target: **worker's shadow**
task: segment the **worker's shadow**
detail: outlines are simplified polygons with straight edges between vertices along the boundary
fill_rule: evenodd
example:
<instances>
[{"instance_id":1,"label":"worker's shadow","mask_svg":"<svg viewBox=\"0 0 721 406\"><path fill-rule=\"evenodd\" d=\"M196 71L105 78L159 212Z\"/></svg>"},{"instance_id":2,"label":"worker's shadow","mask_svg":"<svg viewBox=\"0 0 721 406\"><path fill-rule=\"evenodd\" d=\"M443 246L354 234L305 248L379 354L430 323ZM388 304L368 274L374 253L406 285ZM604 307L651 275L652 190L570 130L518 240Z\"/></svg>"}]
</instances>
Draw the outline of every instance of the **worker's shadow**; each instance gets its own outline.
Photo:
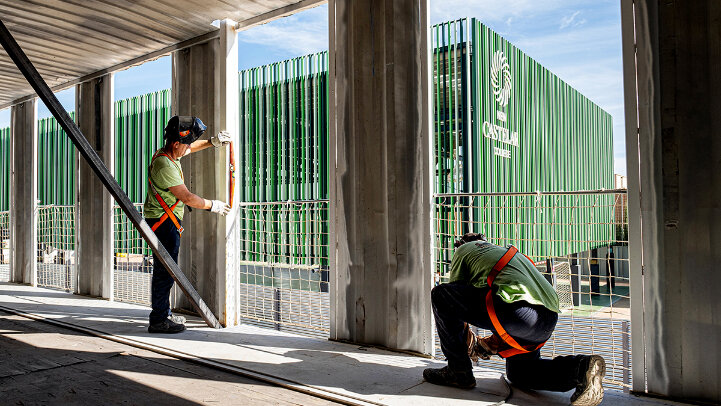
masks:
<instances>
[{"instance_id":1,"label":"worker's shadow","mask_svg":"<svg viewBox=\"0 0 721 406\"><path fill-rule=\"evenodd\" d=\"M193 341L198 340L198 346L205 340L241 347L257 352L254 356L242 359L235 357L216 357L211 360L274 376L348 396L359 395L392 395L412 399L454 399L464 401L486 402L495 404L511 397L525 399L527 403L550 405L567 405L570 393L537 392L515 388L508 383L499 371L483 368L475 368L477 387L471 390L465 390L429 384L421 377L425 368L440 368L448 364L444 361L412 356L380 349L314 338L292 335L259 328L241 329L210 330L205 328L198 330L191 329L187 333L175 336L171 339ZM198 320L192 319L190 325L203 326ZM254 329L263 333L255 334L249 331Z\"/></svg>"},{"instance_id":2,"label":"worker's shadow","mask_svg":"<svg viewBox=\"0 0 721 406\"><path fill-rule=\"evenodd\" d=\"M419 399L454 399L494 403L505 400L509 394L509 389L500 374L496 372L476 373L477 387L471 390L464 390L435 385L425 382L422 377L423 368L441 368L445 363L431 360L394 355L380 354L372 350L348 345L349 350L342 353L308 349L294 349L281 353L286 362L281 366L285 370L280 374L272 372L279 367L269 367L268 363L248 360L242 361L230 361L233 365L249 370L281 376L286 379L346 396L361 395L391 395ZM226 359L213 359L216 361L228 363ZM270 339L269 345L274 345Z\"/></svg>"}]
</instances>

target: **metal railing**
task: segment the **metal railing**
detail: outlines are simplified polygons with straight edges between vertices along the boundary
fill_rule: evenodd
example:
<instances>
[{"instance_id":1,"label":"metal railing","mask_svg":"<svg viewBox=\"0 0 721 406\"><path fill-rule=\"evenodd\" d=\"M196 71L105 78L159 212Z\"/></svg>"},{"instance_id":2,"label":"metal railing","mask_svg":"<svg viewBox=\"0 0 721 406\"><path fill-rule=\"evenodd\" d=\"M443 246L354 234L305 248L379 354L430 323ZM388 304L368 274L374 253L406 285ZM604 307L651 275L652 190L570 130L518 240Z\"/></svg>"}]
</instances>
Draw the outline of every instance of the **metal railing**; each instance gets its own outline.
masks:
<instances>
[{"instance_id":1,"label":"metal railing","mask_svg":"<svg viewBox=\"0 0 721 406\"><path fill-rule=\"evenodd\" d=\"M514 244L533 259L539 269L559 293L562 312L555 332L541 352L546 357L592 353L604 356L608 367L606 381L608 387L622 389L630 388L630 308L626 205L625 191L606 191L522 194L460 194L436 195L435 228L436 281L440 283L447 279L455 238L467 232L485 232L491 242L499 245ZM239 204L240 243L239 298L242 322L312 336L327 337L330 323L328 244L328 200ZM75 292L77 284L75 253L75 207L50 205L38 207L38 285ZM115 209L115 300L148 305L152 270L152 253L124 215ZM0 212L0 281L9 277L8 212ZM481 361L484 367L504 369L504 361Z\"/></svg>"},{"instance_id":2,"label":"metal railing","mask_svg":"<svg viewBox=\"0 0 721 406\"><path fill-rule=\"evenodd\" d=\"M2 211L0 214L0 282L8 282L10 279L10 267L9 269L10 252L9 211Z\"/></svg>"},{"instance_id":3,"label":"metal railing","mask_svg":"<svg viewBox=\"0 0 721 406\"><path fill-rule=\"evenodd\" d=\"M330 311L328 253L328 200L261 203L239 203L240 244L239 295L241 319L244 323L312 336L327 337L329 333Z\"/></svg>"},{"instance_id":4,"label":"metal railing","mask_svg":"<svg viewBox=\"0 0 721 406\"><path fill-rule=\"evenodd\" d=\"M37 221L38 231L37 264L37 282L38 286L74 292L77 290L77 272L75 252L75 205L43 205L38 207L38 217Z\"/></svg>"},{"instance_id":5,"label":"metal railing","mask_svg":"<svg viewBox=\"0 0 721 406\"><path fill-rule=\"evenodd\" d=\"M314 336L328 337L330 315L327 240L327 200L306 202L248 203L239 204L240 243L239 294L241 318L243 323ZM150 306L150 290L152 275L152 252L119 208L115 208L114 221L114 300ZM142 204L135 204L136 208L142 212Z\"/></svg>"},{"instance_id":6,"label":"metal railing","mask_svg":"<svg viewBox=\"0 0 721 406\"><path fill-rule=\"evenodd\" d=\"M537 267L558 292L562 312L554 334L542 349L543 357L579 354L600 354L607 362L606 386L627 391L630 387L631 366L630 329L630 291L625 189L551 193L471 194L436 194L435 227L436 283L447 281L453 252L453 241L466 232L483 232L491 242L498 245L513 244L534 261ZM505 370L505 361L495 359L490 361L479 361L481 366ZM436 355L441 357L440 344L436 335ZM489 331L480 331L480 335L489 335Z\"/></svg>"},{"instance_id":7,"label":"metal railing","mask_svg":"<svg viewBox=\"0 0 721 406\"><path fill-rule=\"evenodd\" d=\"M113 296L114 300L150 306L151 302L150 296L153 267L152 251L127 217L118 206L114 206L114 253ZM134 204L138 211L142 213L144 204Z\"/></svg>"}]
</instances>

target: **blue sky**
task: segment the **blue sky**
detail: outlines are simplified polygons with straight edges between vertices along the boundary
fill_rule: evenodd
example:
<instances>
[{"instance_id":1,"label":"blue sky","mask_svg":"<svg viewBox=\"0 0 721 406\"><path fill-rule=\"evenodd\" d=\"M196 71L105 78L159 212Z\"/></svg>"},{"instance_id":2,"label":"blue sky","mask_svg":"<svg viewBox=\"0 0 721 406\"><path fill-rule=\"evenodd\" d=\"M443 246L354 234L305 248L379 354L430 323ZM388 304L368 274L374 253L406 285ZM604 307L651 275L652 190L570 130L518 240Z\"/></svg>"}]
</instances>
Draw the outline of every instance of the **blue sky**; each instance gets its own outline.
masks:
<instances>
[{"instance_id":1,"label":"blue sky","mask_svg":"<svg viewBox=\"0 0 721 406\"><path fill-rule=\"evenodd\" d=\"M617 0L431 0L431 22L436 23L464 17L476 17L599 105L614 117L615 172L626 174L625 161L620 6ZM239 68L244 69L325 50L328 46L327 6L323 5L283 19L239 33ZM120 99L171 87L170 58L165 57L115 74L115 98ZM60 101L70 110L74 109L74 89L69 89L58 94ZM9 110L0 111L0 128L9 125ZM39 117L50 116L44 106L39 106Z\"/></svg>"}]
</instances>

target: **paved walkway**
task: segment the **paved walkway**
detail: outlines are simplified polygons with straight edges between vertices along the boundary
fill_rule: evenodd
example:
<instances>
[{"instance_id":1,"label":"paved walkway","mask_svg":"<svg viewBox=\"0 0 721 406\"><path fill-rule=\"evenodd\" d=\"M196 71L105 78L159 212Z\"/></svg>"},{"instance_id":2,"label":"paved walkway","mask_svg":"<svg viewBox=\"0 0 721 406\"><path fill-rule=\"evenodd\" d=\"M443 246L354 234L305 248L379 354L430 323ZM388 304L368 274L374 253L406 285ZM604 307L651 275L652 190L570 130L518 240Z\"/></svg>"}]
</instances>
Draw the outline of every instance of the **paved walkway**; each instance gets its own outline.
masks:
<instances>
[{"instance_id":1,"label":"paved walkway","mask_svg":"<svg viewBox=\"0 0 721 406\"><path fill-rule=\"evenodd\" d=\"M509 398L506 405L567 405L570 393L526 392L513 388L512 393L499 372L476 368L477 388L467 391L430 385L422 380L421 373L424 368L445 365L438 361L375 349L298 336L249 326L241 326L219 330L209 329L198 319L189 319L189 331L178 335L162 336L148 334L146 320L148 309L140 306L94 299L43 289L11 284L0 284L0 310L13 311L129 344L160 352L170 356L201 362L288 388L326 397L347 404L422 405L494 405ZM675 403L637 397L619 392L608 391L603 405L671 405Z\"/></svg>"}]
</instances>

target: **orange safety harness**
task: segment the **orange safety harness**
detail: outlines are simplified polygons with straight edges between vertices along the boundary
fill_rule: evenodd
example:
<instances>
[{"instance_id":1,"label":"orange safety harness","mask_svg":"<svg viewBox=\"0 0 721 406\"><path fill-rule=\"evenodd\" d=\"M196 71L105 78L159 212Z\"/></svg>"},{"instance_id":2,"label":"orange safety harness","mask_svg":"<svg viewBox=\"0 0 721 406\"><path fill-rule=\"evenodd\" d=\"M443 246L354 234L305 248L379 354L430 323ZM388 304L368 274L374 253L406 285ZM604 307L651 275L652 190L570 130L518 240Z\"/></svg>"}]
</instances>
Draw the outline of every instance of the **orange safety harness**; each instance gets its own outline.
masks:
<instances>
[{"instance_id":1,"label":"orange safety harness","mask_svg":"<svg viewBox=\"0 0 721 406\"><path fill-rule=\"evenodd\" d=\"M233 206L233 202L235 179L235 163L233 145L232 140L229 144L229 201L229 205L231 209Z\"/></svg>"},{"instance_id":2,"label":"orange safety harness","mask_svg":"<svg viewBox=\"0 0 721 406\"><path fill-rule=\"evenodd\" d=\"M175 164L174 160L166 153L162 150L160 150L152 157L149 169L149 186L151 191L165 212L157 222L152 226L152 230L156 231L169 217L182 237L183 228L173 211L180 201L178 198L170 208L154 186L151 178L153 161L160 156L165 156L172 162ZM181 178L183 178L181 170Z\"/></svg>"},{"instance_id":3,"label":"orange safety harness","mask_svg":"<svg viewBox=\"0 0 721 406\"><path fill-rule=\"evenodd\" d=\"M502 357L507 358L519 354L528 353L539 349L546 343L544 342L535 346L521 346L514 338L510 336L502 326L496 314L493 303L493 299L492 284L496 277L518 252L518 249L511 245L506 252L493 267L487 279L489 290L486 296L486 305L489 316L495 330L502 340L512 348L501 351L497 354Z\"/></svg>"},{"instance_id":4,"label":"orange safety harness","mask_svg":"<svg viewBox=\"0 0 721 406\"><path fill-rule=\"evenodd\" d=\"M157 191L153 184L149 173L149 177L148 178L151 191L163 209L165 213L153 226L152 229L154 231L162 225L169 217L176 227L180 235L182 236L183 228L173 211L180 201L178 199L170 208ZM233 202L235 179L235 163L233 145L231 141L229 144L229 196L229 206L233 208ZM152 157L148 172L152 172L152 165L155 159L160 156L164 156L174 163L172 158L162 150L160 150Z\"/></svg>"}]
</instances>

